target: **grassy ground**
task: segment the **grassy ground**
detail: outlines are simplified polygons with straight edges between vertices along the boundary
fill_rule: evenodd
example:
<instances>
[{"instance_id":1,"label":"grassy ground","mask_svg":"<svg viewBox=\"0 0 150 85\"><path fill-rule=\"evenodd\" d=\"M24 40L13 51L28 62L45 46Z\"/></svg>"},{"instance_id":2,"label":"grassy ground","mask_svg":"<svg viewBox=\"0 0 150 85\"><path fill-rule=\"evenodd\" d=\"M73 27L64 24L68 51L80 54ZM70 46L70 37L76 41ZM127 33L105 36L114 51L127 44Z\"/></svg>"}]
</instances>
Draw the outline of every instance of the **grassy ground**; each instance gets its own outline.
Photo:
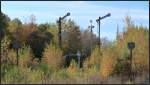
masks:
<instances>
[{"instance_id":1,"label":"grassy ground","mask_svg":"<svg viewBox=\"0 0 150 85\"><path fill-rule=\"evenodd\" d=\"M99 74L100 74L99 71L89 70L91 71L85 71L82 69L78 69L73 71L68 69L62 69L56 70L58 69L47 68L43 66L41 68L40 66L36 68L33 69L29 68L23 68L19 67L14 66L7 68L3 69L4 72L2 73L5 74L1 76L2 78L1 84L14 84L18 83L25 84L122 84L120 83L127 84L133 83L136 84L148 84L149 82L149 76L147 75L143 75L136 77L134 83L133 81L131 82L125 77L127 76L122 76L116 75L110 76L106 78L102 78Z\"/></svg>"}]
</instances>

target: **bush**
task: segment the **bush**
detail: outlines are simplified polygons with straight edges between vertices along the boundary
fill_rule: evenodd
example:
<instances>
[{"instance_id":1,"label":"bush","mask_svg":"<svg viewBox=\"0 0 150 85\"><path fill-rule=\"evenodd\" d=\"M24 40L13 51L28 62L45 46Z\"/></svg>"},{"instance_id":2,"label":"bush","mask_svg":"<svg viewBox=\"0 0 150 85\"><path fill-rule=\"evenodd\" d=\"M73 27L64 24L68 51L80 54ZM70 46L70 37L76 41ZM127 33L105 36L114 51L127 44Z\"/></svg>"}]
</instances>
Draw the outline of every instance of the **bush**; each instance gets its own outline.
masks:
<instances>
[{"instance_id":1,"label":"bush","mask_svg":"<svg viewBox=\"0 0 150 85\"><path fill-rule=\"evenodd\" d=\"M73 74L74 73L78 72L79 70L78 64L74 61L76 60L72 60L69 67L67 69L68 72Z\"/></svg>"},{"instance_id":2,"label":"bush","mask_svg":"<svg viewBox=\"0 0 150 85\"><path fill-rule=\"evenodd\" d=\"M43 58L43 62L44 60L50 67L55 68L57 69L62 67L64 63L64 59L62 55L62 51L54 45L50 44L50 46L49 44L45 50L43 56L44 54Z\"/></svg>"},{"instance_id":3,"label":"bush","mask_svg":"<svg viewBox=\"0 0 150 85\"><path fill-rule=\"evenodd\" d=\"M115 68L117 61L117 56L118 58L117 53L118 52L116 52L114 47L109 47L111 48L107 48L103 53L103 57L100 64L101 64L100 69L100 75L105 78L106 78L112 74L114 73Z\"/></svg>"},{"instance_id":4,"label":"bush","mask_svg":"<svg viewBox=\"0 0 150 85\"><path fill-rule=\"evenodd\" d=\"M32 70L28 72L27 73L27 78L26 82L28 83L32 83L36 84L40 83L39 84L43 82L44 82L44 72L38 69L34 70Z\"/></svg>"},{"instance_id":5,"label":"bush","mask_svg":"<svg viewBox=\"0 0 150 85\"><path fill-rule=\"evenodd\" d=\"M116 74L120 74L123 73L124 69L125 63L123 63L125 60L118 59L115 67L115 72Z\"/></svg>"},{"instance_id":6,"label":"bush","mask_svg":"<svg viewBox=\"0 0 150 85\"><path fill-rule=\"evenodd\" d=\"M128 25L124 28L127 29L120 35L119 36L117 40L117 47L119 54L120 52L120 57L122 56L124 57L129 56L129 49L127 47L127 43L132 41L133 42L135 43L135 49L134 47L133 52L132 56L133 54L132 62L133 62L132 64L134 72L140 73L140 74L145 72L149 72L149 35L148 37L149 33L149 29L147 27L139 26L134 25L133 22L131 25L132 20L131 22L131 18L127 17L126 18L126 25Z\"/></svg>"},{"instance_id":7,"label":"bush","mask_svg":"<svg viewBox=\"0 0 150 85\"><path fill-rule=\"evenodd\" d=\"M29 47L24 47L25 48L21 48L19 51L19 65L20 67L27 68L28 67L30 62L31 62L31 56L30 52L31 54L30 49Z\"/></svg>"},{"instance_id":8,"label":"bush","mask_svg":"<svg viewBox=\"0 0 150 85\"><path fill-rule=\"evenodd\" d=\"M31 71L31 68L19 68L15 66L15 67L12 68L8 71L7 71L5 75L2 79L2 83L8 83L6 84L10 83L14 83L13 84L17 83L26 84L26 83L31 84L40 84L45 82L46 78L50 79L44 74L44 72L40 69L32 69Z\"/></svg>"},{"instance_id":9,"label":"bush","mask_svg":"<svg viewBox=\"0 0 150 85\"><path fill-rule=\"evenodd\" d=\"M22 73L20 69L15 66L15 67L12 68L8 71L6 73L2 82L3 83L18 83L22 82L23 79L24 81L24 75Z\"/></svg>"},{"instance_id":10,"label":"bush","mask_svg":"<svg viewBox=\"0 0 150 85\"><path fill-rule=\"evenodd\" d=\"M51 78L53 73L56 71L55 69L50 67L49 65L48 67L48 64L42 62L42 63L39 64L35 69L35 70L39 70L45 73L43 74L45 77L46 78Z\"/></svg>"},{"instance_id":11,"label":"bush","mask_svg":"<svg viewBox=\"0 0 150 85\"><path fill-rule=\"evenodd\" d=\"M55 71L53 75L53 78L58 79L64 79L69 78L70 75L69 74L66 70L67 69L60 69L62 70Z\"/></svg>"},{"instance_id":12,"label":"bush","mask_svg":"<svg viewBox=\"0 0 150 85\"><path fill-rule=\"evenodd\" d=\"M9 51L7 55L7 64L17 65L16 64L16 60L17 62L16 55L16 51L12 49L10 50Z\"/></svg>"},{"instance_id":13,"label":"bush","mask_svg":"<svg viewBox=\"0 0 150 85\"><path fill-rule=\"evenodd\" d=\"M85 69L90 69L91 68L97 70L99 70L100 64L102 58L101 54L100 56L99 48L95 48L92 53L90 57L87 58L84 64Z\"/></svg>"},{"instance_id":14,"label":"bush","mask_svg":"<svg viewBox=\"0 0 150 85\"><path fill-rule=\"evenodd\" d=\"M2 40L0 44L1 44L1 63L8 63L6 64L10 63L8 64L14 64L15 58L15 52L13 50L9 50L9 45L11 41L10 40L9 36L5 36Z\"/></svg>"},{"instance_id":15,"label":"bush","mask_svg":"<svg viewBox=\"0 0 150 85\"><path fill-rule=\"evenodd\" d=\"M4 78L8 71L12 69L13 65L10 65L6 63L2 63L1 66L1 78L3 82Z\"/></svg>"}]
</instances>

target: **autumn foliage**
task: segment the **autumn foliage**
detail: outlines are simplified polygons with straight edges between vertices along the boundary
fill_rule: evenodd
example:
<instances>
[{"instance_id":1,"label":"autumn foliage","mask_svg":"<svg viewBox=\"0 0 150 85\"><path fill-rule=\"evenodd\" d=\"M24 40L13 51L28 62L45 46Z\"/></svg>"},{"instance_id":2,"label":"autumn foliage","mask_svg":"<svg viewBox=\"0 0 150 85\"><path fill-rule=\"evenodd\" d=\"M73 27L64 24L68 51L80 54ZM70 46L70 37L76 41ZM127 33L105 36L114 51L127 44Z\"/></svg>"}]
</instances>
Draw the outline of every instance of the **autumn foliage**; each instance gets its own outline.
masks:
<instances>
[{"instance_id":1,"label":"autumn foliage","mask_svg":"<svg viewBox=\"0 0 150 85\"><path fill-rule=\"evenodd\" d=\"M36 20L34 15L30 16L30 21L23 23L18 19L10 20L8 16L5 16L5 14L1 13L2 24L0 30L0 50L1 56L0 54L1 60L1 73L2 83L61 83L59 82L68 83L102 83L117 82L121 82L126 83L129 79L119 80L121 74L121 79L128 76L128 65L130 54L127 44L129 42L135 42L135 47L133 50L132 66L132 70L135 75L135 81L138 81L139 76L143 80L139 82L139 83L147 79L147 75L149 74L149 28L143 26L139 26L134 24L129 16L125 17L125 24L123 32L117 32L116 40L112 41L106 40L103 38L100 39L103 41L101 49L99 49L97 45L98 37L94 34L92 34L93 38L92 39L93 43L92 48L90 42L91 42L90 31L86 29L81 31L81 29L72 19L61 21L65 24L62 25L62 48L59 48L58 43L58 30L57 23L36 24ZM13 41L17 41L17 44L22 46L18 49L19 61L19 66L16 65L16 60L17 50L15 50L13 46L11 47ZM78 59L76 55L77 51L81 51L81 56L82 58L80 62L84 66L81 68L79 68ZM70 62L67 68L64 68L66 60L71 61ZM65 56L69 56L67 60ZM74 60L73 55L75 58Z\"/></svg>"}]
</instances>

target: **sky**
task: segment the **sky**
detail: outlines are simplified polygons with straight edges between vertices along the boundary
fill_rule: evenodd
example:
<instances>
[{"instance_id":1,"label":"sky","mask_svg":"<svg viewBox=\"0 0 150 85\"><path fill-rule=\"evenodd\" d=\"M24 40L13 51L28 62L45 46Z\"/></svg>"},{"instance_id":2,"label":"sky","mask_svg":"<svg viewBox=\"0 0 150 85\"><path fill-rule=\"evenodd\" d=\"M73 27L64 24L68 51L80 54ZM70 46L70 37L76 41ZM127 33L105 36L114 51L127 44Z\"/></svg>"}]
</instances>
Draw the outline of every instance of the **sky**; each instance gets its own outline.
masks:
<instances>
[{"instance_id":1,"label":"sky","mask_svg":"<svg viewBox=\"0 0 150 85\"><path fill-rule=\"evenodd\" d=\"M98 17L101 17L107 14L107 13L111 13L111 16L101 20L100 31L101 29L101 37L105 37L110 40L115 40L116 36L117 26L118 24L119 31L122 32L124 27L124 19L126 15L131 16L132 21L137 25L142 25L149 28L149 2L147 1L1 1L1 11L9 16L11 19L18 18L24 23L28 21L29 20L29 16L33 14L34 15L36 16L36 23L40 24L43 23L56 23L56 21L61 15L61 17L65 15L68 12L70 12L70 16L66 17L66 19L73 19L76 23L76 24L80 26L81 30L83 30L87 29L90 24L90 20L94 21L93 22L92 24L96 27L93 28L93 32L97 35L98 35L98 27L96 21L97 18L98 20Z\"/></svg>"}]
</instances>

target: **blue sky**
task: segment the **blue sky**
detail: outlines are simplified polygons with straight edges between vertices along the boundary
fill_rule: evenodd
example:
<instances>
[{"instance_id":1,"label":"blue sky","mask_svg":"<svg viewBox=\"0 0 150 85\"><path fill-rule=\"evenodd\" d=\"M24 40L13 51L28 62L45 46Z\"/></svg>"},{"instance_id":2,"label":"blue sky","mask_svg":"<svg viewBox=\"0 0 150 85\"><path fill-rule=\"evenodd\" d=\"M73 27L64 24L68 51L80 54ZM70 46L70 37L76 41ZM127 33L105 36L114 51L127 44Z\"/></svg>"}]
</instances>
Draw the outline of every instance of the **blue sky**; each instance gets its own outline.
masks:
<instances>
[{"instance_id":1,"label":"blue sky","mask_svg":"<svg viewBox=\"0 0 150 85\"><path fill-rule=\"evenodd\" d=\"M121 32L122 32L124 25L124 24L123 20L126 15L132 16L131 17L133 21L136 25L142 25L149 28L149 6L148 1L1 1L1 8L2 12L8 15L11 19L18 18L23 22L27 22L29 20L29 16L33 13L36 17L36 23L40 24L41 23L47 23L45 22L51 23L55 23L59 16L63 16L68 12L70 12L72 14L66 18L68 19L70 18L72 19L80 26L82 30L87 28L90 24L89 20L93 20L93 24L95 27L93 30L93 31L96 35L98 31L97 24L95 21L99 16L103 16L108 13L111 13L111 16L106 18L101 21L101 35L102 37L106 37L110 40L114 40L116 37L117 23L118 25L120 33Z\"/></svg>"}]
</instances>

